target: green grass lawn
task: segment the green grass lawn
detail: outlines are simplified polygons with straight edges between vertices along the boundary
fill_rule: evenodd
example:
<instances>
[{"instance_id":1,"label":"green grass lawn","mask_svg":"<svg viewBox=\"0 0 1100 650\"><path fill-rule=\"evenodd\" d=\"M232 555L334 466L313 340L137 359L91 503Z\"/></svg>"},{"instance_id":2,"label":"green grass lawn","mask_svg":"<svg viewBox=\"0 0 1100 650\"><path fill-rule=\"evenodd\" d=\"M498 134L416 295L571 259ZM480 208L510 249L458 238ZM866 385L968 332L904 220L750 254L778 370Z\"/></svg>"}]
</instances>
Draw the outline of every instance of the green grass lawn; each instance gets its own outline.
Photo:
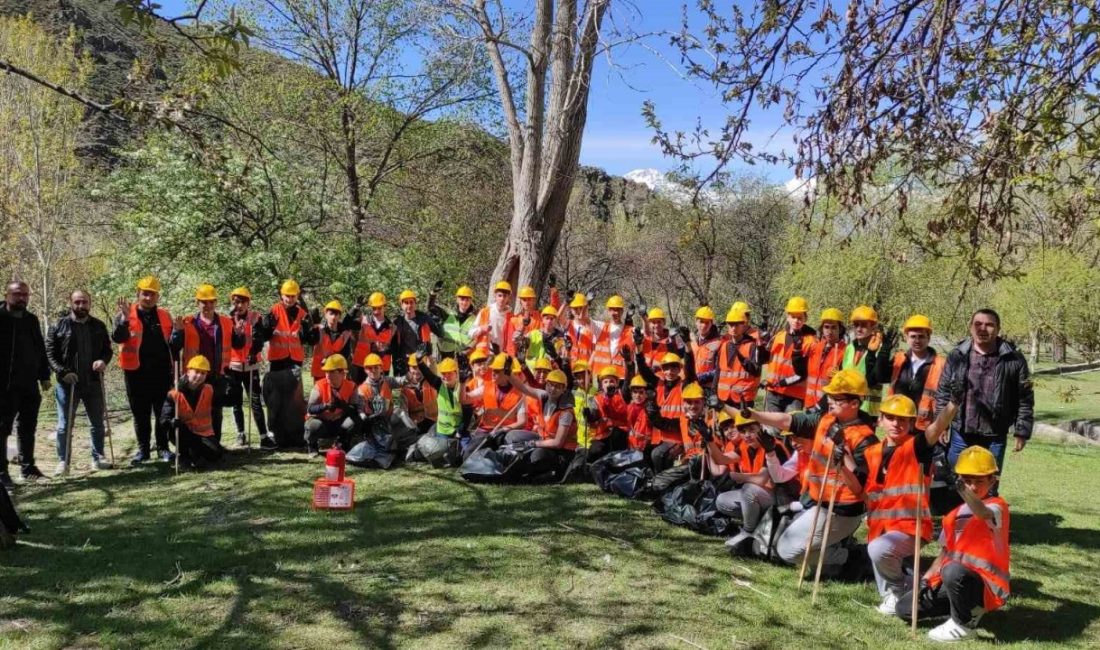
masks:
<instances>
[{"instance_id":1,"label":"green grass lawn","mask_svg":"<svg viewBox=\"0 0 1100 650\"><path fill-rule=\"evenodd\" d=\"M1057 424L1071 420L1083 418L1100 419L1100 370L1083 373L1066 375L1041 375L1034 377L1035 391L1035 420L1053 424ZM1073 401L1065 401L1071 397Z\"/></svg>"},{"instance_id":2,"label":"green grass lawn","mask_svg":"<svg viewBox=\"0 0 1100 650\"><path fill-rule=\"evenodd\" d=\"M719 541L667 525L644 505L604 495L593 486L495 487L467 484L452 471L407 467L388 472L356 472L358 506L350 513L313 512L309 507L312 480L322 473L321 462L290 452L270 455L237 451L224 470L174 477L163 463L20 487L16 495L33 531L13 550L0 554L0 648L266 648L645 647L649 648L814 647L911 646L906 624L877 615L873 585L825 584L816 608L796 588L795 570L749 560L730 560ZM1100 646L1100 568L1100 508L1093 494L1100 450L1035 444L1008 459L1004 493L1013 505L1013 597L1007 609L986 617L979 647L995 641L1025 647ZM39 454L44 472L52 471L52 446L43 435ZM130 433L117 432L116 453L129 452ZM78 454L78 471L86 467L86 446Z\"/></svg>"}]
</instances>

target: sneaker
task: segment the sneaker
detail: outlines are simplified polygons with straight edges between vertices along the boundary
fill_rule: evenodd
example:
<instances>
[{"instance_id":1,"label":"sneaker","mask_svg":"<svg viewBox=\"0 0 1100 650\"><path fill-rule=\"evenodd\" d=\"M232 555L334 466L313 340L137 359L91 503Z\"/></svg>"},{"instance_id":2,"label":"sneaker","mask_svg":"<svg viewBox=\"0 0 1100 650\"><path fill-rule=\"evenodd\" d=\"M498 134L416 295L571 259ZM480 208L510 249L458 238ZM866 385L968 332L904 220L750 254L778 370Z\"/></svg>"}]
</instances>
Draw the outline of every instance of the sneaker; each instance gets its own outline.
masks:
<instances>
[{"instance_id":1,"label":"sneaker","mask_svg":"<svg viewBox=\"0 0 1100 650\"><path fill-rule=\"evenodd\" d=\"M273 434L269 434L261 437L260 442L260 447L264 449L274 450L278 448L276 440Z\"/></svg>"},{"instance_id":2,"label":"sneaker","mask_svg":"<svg viewBox=\"0 0 1100 650\"><path fill-rule=\"evenodd\" d=\"M307 452L309 457L314 458L320 456L320 452L319 448L315 445L307 445Z\"/></svg>"},{"instance_id":3,"label":"sneaker","mask_svg":"<svg viewBox=\"0 0 1100 650\"><path fill-rule=\"evenodd\" d=\"M33 464L23 469L22 474L24 480L34 481L41 478L45 478L45 476L36 465Z\"/></svg>"},{"instance_id":4,"label":"sneaker","mask_svg":"<svg viewBox=\"0 0 1100 650\"><path fill-rule=\"evenodd\" d=\"M92 463L93 470L109 470L114 469L113 464L105 460L100 458L95 458Z\"/></svg>"},{"instance_id":5,"label":"sneaker","mask_svg":"<svg viewBox=\"0 0 1100 650\"><path fill-rule=\"evenodd\" d=\"M892 616L896 615L896 607L898 602L898 598L894 592L888 591L877 608L877 612L885 616Z\"/></svg>"},{"instance_id":6,"label":"sneaker","mask_svg":"<svg viewBox=\"0 0 1100 650\"><path fill-rule=\"evenodd\" d=\"M955 642L966 639L973 634L973 630L957 623L952 618L948 618L945 622L929 631L928 639L939 642Z\"/></svg>"},{"instance_id":7,"label":"sneaker","mask_svg":"<svg viewBox=\"0 0 1100 650\"><path fill-rule=\"evenodd\" d=\"M133 466L136 466L150 459L149 451L144 449L139 449L134 455L129 463Z\"/></svg>"},{"instance_id":8,"label":"sneaker","mask_svg":"<svg viewBox=\"0 0 1100 650\"><path fill-rule=\"evenodd\" d=\"M14 488L16 485L9 473L5 471L6 472L0 472L0 485L3 485L5 488L10 489Z\"/></svg>"},{"instance_id":9,"label":"sneaker","mask_svg":"<svg viewBox=\"0 0 1100 650\"><path fill-rule=\"evenodd\" d=\"M161 460L167 463L173 463L176 457L174 453L167 449L158 449L158 455Z\"/></svg>"},{"instance_id":10,"label":"sneaker","mask_svg":"<svg viewBox=\"0 0 1100 650\"><path fill-rule=\"evenodd\" d=\"M245 446L247 443L246 432L237 432L236 442L237 446Z\"/></svg>"},{"instance_id":11,"label":"sneaker","mask_svg":"<svg viewBox=\"0 0 1100 650\"><path fill-rule=\"evenodd\" d=\"M66 461L59 461L55 469L54 474L55 477L59 477L66 476L69 472L69 468Z\"/></svg>"}]
</instances>

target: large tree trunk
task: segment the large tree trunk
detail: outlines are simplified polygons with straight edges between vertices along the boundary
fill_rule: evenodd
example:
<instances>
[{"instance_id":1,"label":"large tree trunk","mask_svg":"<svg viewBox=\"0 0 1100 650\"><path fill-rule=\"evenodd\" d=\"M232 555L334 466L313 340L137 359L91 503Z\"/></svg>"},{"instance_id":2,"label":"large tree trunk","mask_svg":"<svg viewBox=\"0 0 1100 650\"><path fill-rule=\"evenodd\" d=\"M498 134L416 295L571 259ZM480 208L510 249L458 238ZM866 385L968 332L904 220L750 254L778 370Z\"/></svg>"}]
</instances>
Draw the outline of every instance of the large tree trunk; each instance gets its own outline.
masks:
<instances>
[{"instance_id":1,"label":"large tree trunk","mask_svg":"<svg viewBox=\"0 0 1100 650\"><path fill-rule=\"evenodd\" d=\"M1038 361L1039 349L1039 332L1035 329L1029 330L1029 349L1028 362L1031 367L1035 367Z\"/></svg>"}]
</instances>

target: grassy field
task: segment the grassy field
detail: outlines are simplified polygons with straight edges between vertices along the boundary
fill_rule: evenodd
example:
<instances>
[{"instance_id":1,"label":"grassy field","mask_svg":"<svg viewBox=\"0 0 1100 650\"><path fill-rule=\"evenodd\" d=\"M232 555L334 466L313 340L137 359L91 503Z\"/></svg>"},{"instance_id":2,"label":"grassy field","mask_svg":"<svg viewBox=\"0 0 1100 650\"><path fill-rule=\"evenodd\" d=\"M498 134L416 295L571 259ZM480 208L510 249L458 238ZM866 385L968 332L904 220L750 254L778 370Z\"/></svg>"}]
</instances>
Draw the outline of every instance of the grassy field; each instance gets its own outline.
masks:
<instances>
[{"instance_id":1,"label":"grassy field","mask_svg":"<svg viewBox=\"0 0 1100 650\"><path fill-rule=\"evenodd\" d=\"M34 531L0 558L0 648L175 648L734 647L899 647L910 643L905 624L876 615L873 585L826 584L817 606L796 591L794 570L725 556L721 541L668 526L643 505L604 495L593 486L494 487L466 484L452 471L407 467L385 473L356 471L358 506L347 513L313 512L308 506L312 480L323 472L320 462L296 453L234 452L225 470L174 477L163 463L20 487L16 498ZM993 640L1023 647L1100 646L1100 575L1095 554L1100 548L1100 508L1090 490L1100 463L1100 450L1034 444L1008 460L1004 492L1013 505L1013 598L1006 610L987 616L979 647ZM42 436L42 470L51 471L52 446ZM117 432L116 453L129 452L129 433ZM86 448L81 448L77 470L85 467Z\"/></svg>"},{"instance_id":2,"label":"grassy field","mask_svg":"<svg viewBox=\"0 0 1100 650\"><path fill-rule=\"evenodd\" d=\"M1050 424L1056 424L1079 418L1100 419L1100 370L1083 373L1066 375L1041 375L1035 377L1036 404L1035 415L1036 419Z\"/></svg>"}]
</instances>

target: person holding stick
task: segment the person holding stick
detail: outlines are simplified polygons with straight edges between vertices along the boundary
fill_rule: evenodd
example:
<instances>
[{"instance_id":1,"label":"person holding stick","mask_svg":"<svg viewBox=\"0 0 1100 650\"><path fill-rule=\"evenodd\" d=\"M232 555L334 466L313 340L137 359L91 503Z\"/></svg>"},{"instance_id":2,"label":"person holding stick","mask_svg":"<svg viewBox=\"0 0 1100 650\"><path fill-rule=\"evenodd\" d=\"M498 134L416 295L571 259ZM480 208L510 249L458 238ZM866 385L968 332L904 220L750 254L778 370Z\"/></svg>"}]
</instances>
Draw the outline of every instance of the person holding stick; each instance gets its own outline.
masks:
<instances>
[{"instance_id":1,"label":"person holding stick","mask_svg":"<svg viewBox=\"0 0 1100 650\"><path fill-rule=\"evenodd\" d=\"M191 358L186 365L186 372L169 392L160 414L161 420L175 431L177 471L181 462L187 468L204 469L222 458L224 451L217 437L213 426L214 388L206 379L211 369L210 361L200 354Z\"/></svg>"},{"instance_id":2,"label":"person holding stick","mask_svg":"<svg viewBox=\"0 0 1100 650\"><path fill-rule=\"evenodd\" d=\"M799 436L807 436L812 430L814 441L806 469L805 490L800 498L805 509L793 521L777 542L777 554L782 561L793 566L801 561L804 567L822 556L825 576L834 576L841 572L849 558L849 549L840 543L857 531L865 511L863 485L868 475L866 450L878 442L873 430L874 420L860 411L861 402L868 393L868 386L862 374L854 370L843 370L836 373L824 389L828 399L828 411L787 413L758 411L747 408L742 410L742 416L753 418L762 425L790 431ZM824 527L818 527L821 511L829 501L835 501ZM735 411L728 403L722 407L728 412Z\"/></svg>"}]
</instances>

